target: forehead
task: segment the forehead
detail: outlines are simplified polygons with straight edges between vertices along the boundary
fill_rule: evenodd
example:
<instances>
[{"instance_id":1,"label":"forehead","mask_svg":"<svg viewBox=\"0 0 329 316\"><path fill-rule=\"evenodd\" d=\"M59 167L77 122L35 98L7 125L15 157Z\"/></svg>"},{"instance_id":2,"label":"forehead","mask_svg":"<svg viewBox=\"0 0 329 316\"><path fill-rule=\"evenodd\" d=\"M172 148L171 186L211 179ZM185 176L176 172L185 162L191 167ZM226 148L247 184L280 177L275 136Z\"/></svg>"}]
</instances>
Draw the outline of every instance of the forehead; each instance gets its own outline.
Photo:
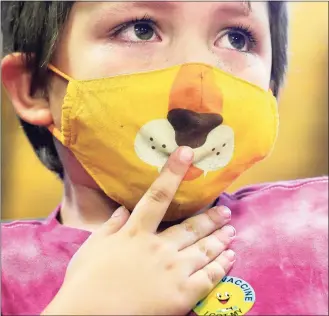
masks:
<instances>
[{"instance_id":1,"label":"forehead","mask_svg":"<svg viewBox=\"0 0 329 316\"><path fill-rule=\"evenodd\" d=\"M113 7L118 7L119 5L125 7L154 7L166 9L166 8L173 9L177 8L178 9L184 7L185 4L192 3L197 3L194 1L189 1L179 0L175 1L163 0L150 1L138 0L136 1L126 1L118 2L114 1L108 2L85 2L85 4L94 5L107 5ZM245 12L249 12L253 6L252 2L248 1L236 1L232 0L228 1L219 1L199 0L198 2L201 8L205 4L212 4L216 6L220 5L223 9L228 8L239 10Z\"/></svg>"},{"instance_id":2,"label":"forehead","mask_svg":"<svg viewBox=\"0 0 329 316\"><path fill-rule=\"evenodd\" d=\"M143 1L114 2L81 2L77 4L82 10L85 9L88 13L97 12L105 14L109 9L113 13L117 12L120 13L134 9L160 11L165 14L178 12L177 13L188 10L192 8L197 10L200 14L212 12L238 16L262 17L263 21L268 18L267 9L267 1L261 1L257 2L251 1L235 1L231 0L225 1L208 1L202 0L197 2L180 0L176 1L160 0L162 1Z\"/></svg>"}]
</instances>

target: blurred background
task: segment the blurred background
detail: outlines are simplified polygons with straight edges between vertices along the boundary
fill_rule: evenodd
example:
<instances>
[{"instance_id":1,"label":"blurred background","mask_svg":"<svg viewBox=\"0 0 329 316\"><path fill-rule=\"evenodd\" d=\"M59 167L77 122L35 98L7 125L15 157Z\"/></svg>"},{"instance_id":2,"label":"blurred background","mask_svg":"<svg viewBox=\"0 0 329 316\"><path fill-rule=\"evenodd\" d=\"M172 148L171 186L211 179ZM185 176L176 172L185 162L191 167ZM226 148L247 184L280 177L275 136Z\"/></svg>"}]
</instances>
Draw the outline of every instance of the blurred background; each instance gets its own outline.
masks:
<instances>
[{"instance_id":1,"label":"blurred background","mask_svg":"<svg viewBox=\"0 0 329 316\"><path fill-rule=\"evenodd\" d=\"M232 192L246 185L263 182L285 180L328 175L328 2L295 2L290 4L291 13L290 30L290 66L285 87L281 94L279 106L281 120L279 137L274 151L268 159L255 166L242 176L227 190ZM2 157L2 177L1 181L2 197L1 202L3 219L45 217L60 203L62 191L62 183L50 172L41 165L31 148L20 127L3 89L1 99L1 121L2 137L1 141Z\"/></svg>"}]
</instances>

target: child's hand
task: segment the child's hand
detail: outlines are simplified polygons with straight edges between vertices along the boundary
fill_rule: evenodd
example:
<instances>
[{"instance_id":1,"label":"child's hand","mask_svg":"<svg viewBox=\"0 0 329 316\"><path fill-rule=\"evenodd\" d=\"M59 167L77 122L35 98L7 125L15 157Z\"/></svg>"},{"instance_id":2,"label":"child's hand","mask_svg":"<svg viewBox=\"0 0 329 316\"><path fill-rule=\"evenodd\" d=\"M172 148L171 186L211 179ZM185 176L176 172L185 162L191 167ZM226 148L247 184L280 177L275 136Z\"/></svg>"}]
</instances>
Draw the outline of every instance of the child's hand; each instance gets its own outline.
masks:
<instances>
[{"instance_id":1,"label":"child's hand","mask_svg":"<svg viewBox=\"0 0 329 316\"><path fill-rule=\"evenodd\" d=\"M233 238L234 230L231 226L220 228L230 220L229 210L224 207L210 209L205 213L189 219L158 234L156 230L166 211L193 158L188 148L180 148L171 156L159 177L136 206L130 217L128 211L121 206L104 225L87 240L71 260L61 290L43 314L90 315L110 314L143 315L180 315L188 313L196 303L211 291L232 266L235 259L233 251L224 251Z\"/></svg>"}]
</instances>

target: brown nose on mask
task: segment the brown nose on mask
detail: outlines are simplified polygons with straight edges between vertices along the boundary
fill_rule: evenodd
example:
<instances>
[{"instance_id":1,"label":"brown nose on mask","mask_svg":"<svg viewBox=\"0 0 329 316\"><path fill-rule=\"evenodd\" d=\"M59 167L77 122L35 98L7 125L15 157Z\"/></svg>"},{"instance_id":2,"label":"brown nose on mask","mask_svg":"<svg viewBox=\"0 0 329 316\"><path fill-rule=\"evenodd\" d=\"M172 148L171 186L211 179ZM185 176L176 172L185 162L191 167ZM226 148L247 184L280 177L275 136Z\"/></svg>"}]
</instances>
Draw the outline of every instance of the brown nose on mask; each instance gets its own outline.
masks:
<instances>
[{"instance_id":1,"label":"brown nose on mask","mask_svg":"<svg viewBox=\"0 0 329 316\"><path fill-rule=\"evenodd\" d=\"M204 144L209 133L211 130L223 123L223 118L220 114L206 113L197 113L190 110L176 108L169 111L167 118L170 123L173 127L175 131L175 139L178 146L188 146L192 148L198 148Z\"/></svg>"}]
</instances>

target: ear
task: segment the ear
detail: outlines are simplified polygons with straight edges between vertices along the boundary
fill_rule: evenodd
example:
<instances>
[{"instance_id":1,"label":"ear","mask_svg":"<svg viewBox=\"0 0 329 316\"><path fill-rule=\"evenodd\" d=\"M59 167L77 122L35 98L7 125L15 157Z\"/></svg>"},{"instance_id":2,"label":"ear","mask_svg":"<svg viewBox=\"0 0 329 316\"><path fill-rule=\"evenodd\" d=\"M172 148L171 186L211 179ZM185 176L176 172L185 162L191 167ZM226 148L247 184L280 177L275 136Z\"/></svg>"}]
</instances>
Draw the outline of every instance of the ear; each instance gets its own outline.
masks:
<instances>
[{"instance_id":1,"label":"ear","mask_svg":"<svg viewBox=\"0 0 329 316\"><path fill-rule=\"evenodd\" d=\"M15 110L20 118L30 124L45 126L50 125L53 121L48 102L46 98L37 96L31 96L31 75L24 65L24 55L19 53L8 55L3 59L1 64L2 78L2 82L10 98Z\"/></svg>"}]
</instances>

